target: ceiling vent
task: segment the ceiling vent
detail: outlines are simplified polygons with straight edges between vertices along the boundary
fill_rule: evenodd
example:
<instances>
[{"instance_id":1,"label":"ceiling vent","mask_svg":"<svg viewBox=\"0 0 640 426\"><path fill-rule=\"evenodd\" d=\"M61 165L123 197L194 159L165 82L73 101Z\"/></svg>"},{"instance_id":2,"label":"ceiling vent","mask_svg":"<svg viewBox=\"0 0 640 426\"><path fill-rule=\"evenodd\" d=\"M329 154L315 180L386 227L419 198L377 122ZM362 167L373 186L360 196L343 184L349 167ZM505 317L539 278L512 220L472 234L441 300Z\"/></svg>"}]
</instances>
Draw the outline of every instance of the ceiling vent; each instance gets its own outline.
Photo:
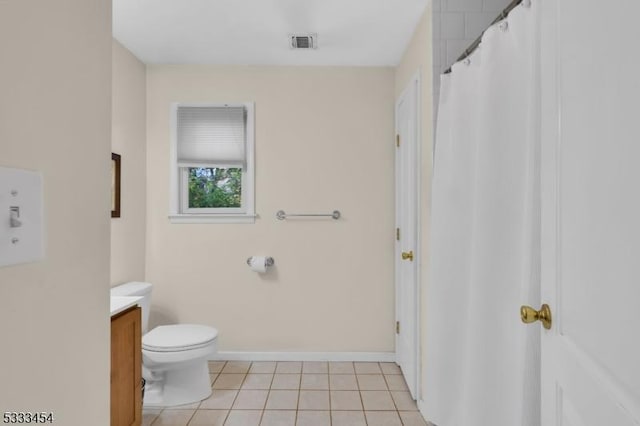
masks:
<instances>
[{"instance_id":1,"label":"ceiling vent","mask_svg":"<svg viewBox=\"0 0 640 426\"><path fill-rule=\"evenodd\" d=\"M291 49L317 49L317 34L290 34L290 45Z\"/></svg>"}]
</instances>

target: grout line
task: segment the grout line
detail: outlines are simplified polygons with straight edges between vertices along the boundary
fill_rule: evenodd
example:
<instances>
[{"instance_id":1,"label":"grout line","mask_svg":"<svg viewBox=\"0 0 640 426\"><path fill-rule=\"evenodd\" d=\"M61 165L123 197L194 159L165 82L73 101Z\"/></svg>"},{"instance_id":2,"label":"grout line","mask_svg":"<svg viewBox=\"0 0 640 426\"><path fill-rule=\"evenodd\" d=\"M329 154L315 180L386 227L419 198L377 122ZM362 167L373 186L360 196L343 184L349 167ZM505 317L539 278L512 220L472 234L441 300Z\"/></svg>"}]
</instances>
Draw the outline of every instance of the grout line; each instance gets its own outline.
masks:
<instances>
[{"instance_id":1,"label":"grout line","mask_svg":"<svg viewBox=\"0 0 640 426\"><path fill-rule=\"evenodd\" d=\"M302 388L302 368L301 366L300 381L298 387L298 391L297 389L298 395L296 407L296 412L299 411L300 401L301 392ZM296 417L297 419L297 415L296 413Z\"/></svg>"},{"instance_id":2,"label":"grout line","mask_svg":"<svg viewBox=\"0 0 640 426\"><path fill-rule=\"evenodd\" d=\"M331 386L329 363L327 363L327 369L328 389L329 409L329 414L330 426L334 425L333 424L332 408L331 399L331 390L332 392Z\"/></svg>"},{"instance_id":3,"label":"grout line","mask_svg":"<svg viewBox=\"0 0 640 426\"><path fill-rule=\"evenodd\" d=\"M390 388L385 374L382 374L383 378L384 381L388 391L390 392L391 390Z\"/></svg>"},{"instance_id":4,"label":"grout line","mask_svg":"<svg viewBox=\"0 0 640 426\"><path fill-rule=\"evenodd\" d=\"M191 416L187 422L187 426L188 426L191 421L195 415L198 410L197 407L193 412ZM199 403L198 406L200 405Z\"/></svg>"},{"instance_id":5,"label":"grout line","mask_svg":"<svg viewBox=\"0 0 640 426\"><path fill-rule=\"evenodd\" d=\"M368 422L366 414L363 400L362 395L360 390L358 390L358 395L359 395L362 408L362 412L365 419L365 422L368 426ZM358 383L358 387L359 389L359 385Z\"/></svg>"},{"instance_id":6,"label":"grout line","mask_svg":"<svg viewBox=\"0 0 640 426\"><path fill-rule=\"evenodd\" d=\"M160 409L159 411L151 422L150 425L153 425L160 416L160 415L164 410L165 409Z\"/></svg>"},{"instance_id":7,"label":"grout line","mask_svg":"<svg viewBox=\"0 0 640 426\"><path fill-rule=\"evenodd\" d=\"M267 397L265 398L260 417L258 424L259 425L261 424L263 419L266 408L267 402L270 394L270 390L271 384L269 385L269 389L267 392ZM251 366L253 365L253 361L250 365L250 367L249 371L251 371ZM275 372L272 377L271 382L273 382L273 377L275 376Z\"/></svg>"},{"instance_id":8,"label":"grout line","mask_svg":"<svg viewBox=\"0 0 640 426\"><path fill-rule=\"evenodd\" d=\"M246 379L246 373L245 376L243 378L239 388L237 389L237 393L233 401L229 410L229 415L233 408L236 401L238 397L243 384ZM226 418L225 421L226 423Z\"/></svg>"},{"instance_id":9,"label":"grout line","mask_svg":"<svg viewBox=\"0 0 640 426\"><path fill-rule=\"evenodd\" d=\"M248 374L249 373L245 373L245 376L244 376L239 388L237 390L236 396L235 396L227 413L223 422L223 426L226 423L233 409L233 407L237 399ZM222 368L226 367L227 362L226 361L224 367ZM249 369L250 369L251 364L250 362ZM221 373L219 374L222 374L222 370Z\"/></svg>"},{"instance_id":10,"label":"grout line","mask_svg":"<svg viewBox=\"0 0 640 426\"><path fill-rule=\"evenodd\" d=\"M222 424L224 425L228 419L230 415L231 411L231 407L227 412L227 413L223 420Z\"/></svg>"}]
</instances>

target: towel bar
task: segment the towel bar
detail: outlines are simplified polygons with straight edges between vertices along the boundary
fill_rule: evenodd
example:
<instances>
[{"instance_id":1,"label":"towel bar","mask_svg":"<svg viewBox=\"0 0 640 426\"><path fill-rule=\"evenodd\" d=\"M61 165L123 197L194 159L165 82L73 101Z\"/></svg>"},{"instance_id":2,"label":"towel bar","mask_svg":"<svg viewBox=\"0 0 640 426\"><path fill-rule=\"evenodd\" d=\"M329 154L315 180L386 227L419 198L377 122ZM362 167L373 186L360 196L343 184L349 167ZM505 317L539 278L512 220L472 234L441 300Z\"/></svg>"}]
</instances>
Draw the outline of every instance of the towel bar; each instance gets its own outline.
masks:
<instances>
[{"instance_id":1,"label":"towel bar","mask_svg":"<svg viewBox=\"0 0 640 426\"><path fill-rule=\"evenodd\" d=\"M277 220L283 220L289 217L330 217L335 220L340 219L341 215L340 211L335 210L331 213L327 214L286 214L283 210L279 210L276 214Z\"/></svg>"}]
</instances>

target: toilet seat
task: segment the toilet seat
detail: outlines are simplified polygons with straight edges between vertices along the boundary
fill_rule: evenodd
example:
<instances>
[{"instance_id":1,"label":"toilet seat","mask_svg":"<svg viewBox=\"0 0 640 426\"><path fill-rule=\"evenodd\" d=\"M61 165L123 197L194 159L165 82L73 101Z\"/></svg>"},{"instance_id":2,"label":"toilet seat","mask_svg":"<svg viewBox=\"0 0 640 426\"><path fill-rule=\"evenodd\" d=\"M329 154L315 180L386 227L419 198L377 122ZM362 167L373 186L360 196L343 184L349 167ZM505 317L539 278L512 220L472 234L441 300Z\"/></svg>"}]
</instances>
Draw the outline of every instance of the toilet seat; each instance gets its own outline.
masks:
<instances>
[{"instance_id":1,"label":"toilet seat","mask_svg":"<svg viewBox=\"0 0 640 426\"><path fill-rule=\"evenodd\" d=\"M143 336L142 341L142 346L143 350L155 352L172 352L193 350L205 347L209 345L217 338L218 332L215 328L202 325L188 324L178 324L174 325L158 326Z\"/></svg>"}]
</instances>

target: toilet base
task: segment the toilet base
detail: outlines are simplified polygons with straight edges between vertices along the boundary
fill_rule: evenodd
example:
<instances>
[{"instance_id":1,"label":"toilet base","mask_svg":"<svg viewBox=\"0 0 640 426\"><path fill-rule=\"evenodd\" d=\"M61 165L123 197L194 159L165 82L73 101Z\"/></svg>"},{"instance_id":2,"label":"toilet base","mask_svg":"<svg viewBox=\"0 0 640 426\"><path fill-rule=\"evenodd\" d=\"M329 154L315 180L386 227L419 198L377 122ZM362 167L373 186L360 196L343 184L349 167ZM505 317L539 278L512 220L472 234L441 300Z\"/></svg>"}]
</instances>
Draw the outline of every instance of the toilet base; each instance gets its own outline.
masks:
<instances>
[{"instance_id":1,"label":"toilet base","mask_svg":"<svg viewBox=\"0 0 640 426\"><path fill-rule=\"evenodd\" d=\"M191 362L181 368L173 369L165 371L152 371L152 377L146 378L147 380L144 399L143 403L144 407L165 407L195 403L208 398L212 392L207 360L201 360L198 362Z\"/></svg>"}]
</instances>

